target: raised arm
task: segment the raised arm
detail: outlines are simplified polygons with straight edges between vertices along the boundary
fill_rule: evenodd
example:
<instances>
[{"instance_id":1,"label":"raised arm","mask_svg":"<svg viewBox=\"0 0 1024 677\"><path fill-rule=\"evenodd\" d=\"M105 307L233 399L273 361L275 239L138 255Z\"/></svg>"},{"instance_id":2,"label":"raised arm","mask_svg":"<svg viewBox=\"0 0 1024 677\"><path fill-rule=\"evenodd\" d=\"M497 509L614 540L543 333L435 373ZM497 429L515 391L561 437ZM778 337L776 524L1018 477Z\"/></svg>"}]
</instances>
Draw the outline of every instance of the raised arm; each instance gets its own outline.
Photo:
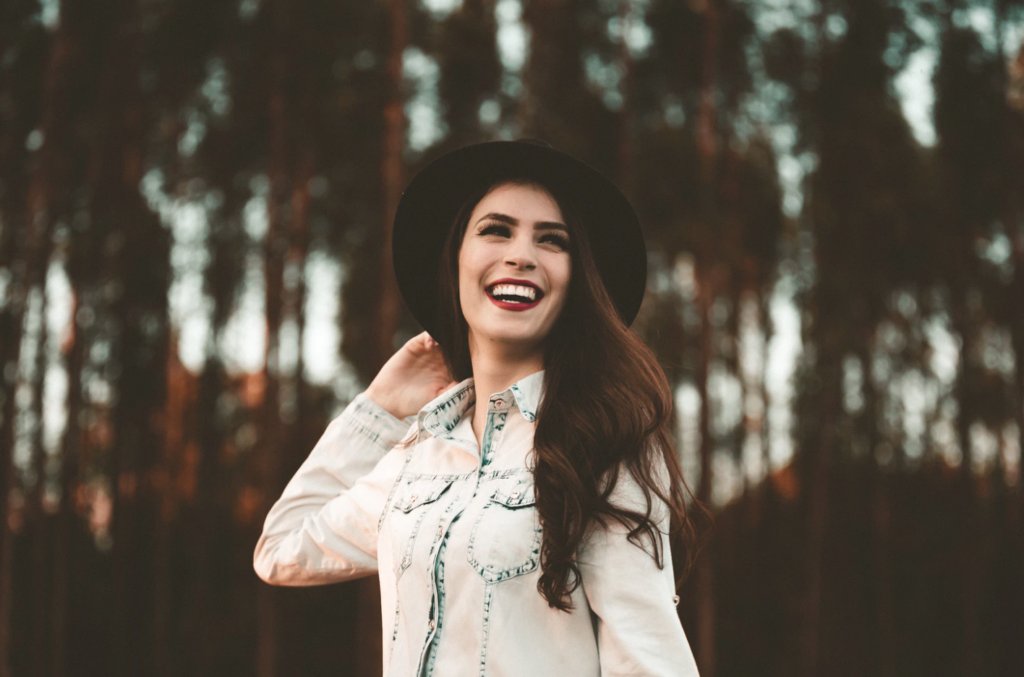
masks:
<instances>
[{"instance_id":1,"label":"raised arm","mask_svg":"<svg viewBox=\"0 0 1024 677\"><path fill-rule=\"evenodd\" d=\"M408 340L384 365L366 391L357 396L330 425L269 512L254 553L254 568L262 580L275 585L304 586L338 582L372 574L377 571L377 526L388 495L410 450L391 448L411 430L408 420L430 401L455 384L444 362L442 352L426 331Z\"/></svg>"},{"instance_id":2,"label":"raised arm","mask_svg":"<svg viewBox=\"0 0 1024 677\"><path fill-rule=\"evenodd\" d=\"M656 518L662 543L664 568L659 569L651 553L651 544L645 538L646 551L627 540L628 529L612 519L606 529L596 525L581 549L579 562L585 594L597 620L596 627L602 677L699 677L696 663L677 613L675 583L668 534L668 508L653 494L654 507L652 518ZM628 473L623 471L610 498L613 503L643 512L646 505L640 488Z\"/></svg>"},{"instance_id":3,"label":"raised arm","mask_svg":"<svg viewBox=\"0 0 1024 677\"><path fill-rule=\"evenodd\" d=\"M300 467L268 514L254 553L254 569L261 579L270 584L286 586L306 586L339 582L372 574L377 571L377 524L389 492L409 450L391 448L411 430L409 424L397 418L368 397L365 391L354 398L341 415L330 423L305 462Z\"/></svg>"}]
</instances>

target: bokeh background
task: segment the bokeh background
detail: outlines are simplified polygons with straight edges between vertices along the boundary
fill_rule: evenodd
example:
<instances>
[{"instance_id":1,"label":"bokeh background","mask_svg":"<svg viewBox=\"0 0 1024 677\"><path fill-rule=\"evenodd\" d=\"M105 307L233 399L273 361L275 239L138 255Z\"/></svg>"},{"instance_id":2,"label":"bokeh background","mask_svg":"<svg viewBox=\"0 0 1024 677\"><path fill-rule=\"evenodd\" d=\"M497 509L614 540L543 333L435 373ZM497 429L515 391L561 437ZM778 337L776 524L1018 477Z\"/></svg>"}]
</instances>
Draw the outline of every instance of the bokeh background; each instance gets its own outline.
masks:
<instances>
[{"instance_id":1,"label":"bokeh background","mask_svg":"<svg viewBox=\"0 0 1024 677\"><path fill-rule=\"evenodd\" d=\"M0 480L0 676L379 675L379 598L374 579L306 589L271 588L256 579L250 560L266 511L322 433L400 344L421 330L401 303L390 266L389 224L402 189L420 167L447 150L481 140L538 137L593 164L623 187L641 215L650 255L649 288L634 329L655 348L676 392L678 445L691 488L716 511L716 529L681 591L680 615L704 677L1024 675L1024 507L1020 475L1024 404L1024 2L1007 0L6 0L0 3Z\"/></svg>"}]
</instances>

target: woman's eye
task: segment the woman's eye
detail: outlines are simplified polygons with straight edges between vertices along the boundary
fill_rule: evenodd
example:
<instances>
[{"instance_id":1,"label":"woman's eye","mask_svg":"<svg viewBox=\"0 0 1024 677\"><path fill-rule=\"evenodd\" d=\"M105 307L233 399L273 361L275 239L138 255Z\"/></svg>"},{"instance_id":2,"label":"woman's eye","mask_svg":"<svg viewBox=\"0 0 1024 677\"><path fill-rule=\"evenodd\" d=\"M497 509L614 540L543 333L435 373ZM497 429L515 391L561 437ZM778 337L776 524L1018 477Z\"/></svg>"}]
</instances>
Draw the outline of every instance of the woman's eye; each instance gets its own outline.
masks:
<instances>
[{"instance_id":1,"label":"woman's eye","mask_svg":"<svg viewBox=\"0 0 1024 677\"><path fill-rule=\"evenodd\" d=\"M563 237L556 235L550 235L541 239L543 240L548 239L554 242L559 246L564 249L569 249L568 241Z\"/></svg>"},{"instance_id":2,"label":"woman's eye","mask_svg":"<svg viewBox=\"0 0 1024 677\"><path fill-rule=\"evenodd\" d=\"M487 234L490 232L498 231L499 230L507 234L509 230L508 226L498 224L494 224L486 227L481 231L481 235Z\"/></svg>"},{"instance_id":3,"label":"woman's eye","mask_svg":"<svg viewBox=\"0 0 1024 677\"><path fill-rule=\"evenodd\" d=\"M509 235L509 227L502 224L493 224L487 226L480 231L480 235L485 235L493 232L505 235ZM541 238L541 242L549 240L562 248L567 250L569 246L568 240L560 235L550 234Z\"/></svg>"}]
</instances>

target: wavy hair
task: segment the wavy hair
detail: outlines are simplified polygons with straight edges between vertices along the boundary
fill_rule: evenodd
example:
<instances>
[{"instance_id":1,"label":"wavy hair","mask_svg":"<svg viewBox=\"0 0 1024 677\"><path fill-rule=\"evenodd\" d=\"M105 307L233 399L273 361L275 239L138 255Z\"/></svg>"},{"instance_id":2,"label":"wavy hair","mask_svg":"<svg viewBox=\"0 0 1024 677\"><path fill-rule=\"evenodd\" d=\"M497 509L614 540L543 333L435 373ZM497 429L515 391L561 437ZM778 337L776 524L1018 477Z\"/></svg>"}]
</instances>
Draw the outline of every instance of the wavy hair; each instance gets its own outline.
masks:
<instances>
[{"instance_id":1,"label":"wavy hair","mask_svg":"<svg viewBox=\"0 0 1024 677\"><path fill-rule=\"evenodd\" d=\"M446 364L456 382L472 376L467 324L460 304L458 258L469 219L476 204L494 189L504 184L537 186L549 193L560 206L570 237L571 275L566 303L545 342L545 396L537 413L532 468L536 491L536 505L543 531L538 589L550 606L567 612L573 608L571 594L581 583L578 552L595 523L607 527L612 519L629 530L628 539L640 549L649 540L657 567L664 568L664 555L656 519L652 517L655 497L668 507L673 550L684 555L675 565L677 585L688 576L700 546L684 497L683 488L694 498L693 504L712 522L711 513L693 496L685 482L671 434L673 403L670 385L654 353L635 332L624 324L600 277L579 212L566 196L532 177L508 176L474 192L462 205L448 233L440 256L437 337ZM642 491L647 506L643 512L614 504L610 499L621 472L627 472Z\"/></svg>"}]
</instances>

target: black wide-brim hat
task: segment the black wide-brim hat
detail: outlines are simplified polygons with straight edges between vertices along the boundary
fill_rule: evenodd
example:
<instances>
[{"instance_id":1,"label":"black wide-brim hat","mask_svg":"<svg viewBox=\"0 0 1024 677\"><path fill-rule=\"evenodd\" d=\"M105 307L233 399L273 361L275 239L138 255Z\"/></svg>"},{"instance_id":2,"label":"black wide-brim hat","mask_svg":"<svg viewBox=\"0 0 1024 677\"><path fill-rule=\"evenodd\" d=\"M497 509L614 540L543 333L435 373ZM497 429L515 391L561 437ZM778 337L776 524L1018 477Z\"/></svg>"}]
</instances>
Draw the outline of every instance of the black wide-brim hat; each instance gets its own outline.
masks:
<instances>
[{"instance_id":1,"label":"black wide-brim hat","mask_svg":"<svg viewBox=\"0 0 1024 677\"><path fill-rule=\"evenodd\" d=\"M470 195L502 178L521 177L533 178L570 198L579 212L588 235L598 271L625 325L631 325L639 310L646 289L647 261L646 248L638 218L628 199L614 183L589 165L538 140L525 139L514 141L495 141L469 145L449 152L428 164L409 183L398 204L393 229L392 254L399 289L414 318L436 340L436 314L439 292L439 260L444 241L461 207Z\"/></svg>"}]
</instances>

